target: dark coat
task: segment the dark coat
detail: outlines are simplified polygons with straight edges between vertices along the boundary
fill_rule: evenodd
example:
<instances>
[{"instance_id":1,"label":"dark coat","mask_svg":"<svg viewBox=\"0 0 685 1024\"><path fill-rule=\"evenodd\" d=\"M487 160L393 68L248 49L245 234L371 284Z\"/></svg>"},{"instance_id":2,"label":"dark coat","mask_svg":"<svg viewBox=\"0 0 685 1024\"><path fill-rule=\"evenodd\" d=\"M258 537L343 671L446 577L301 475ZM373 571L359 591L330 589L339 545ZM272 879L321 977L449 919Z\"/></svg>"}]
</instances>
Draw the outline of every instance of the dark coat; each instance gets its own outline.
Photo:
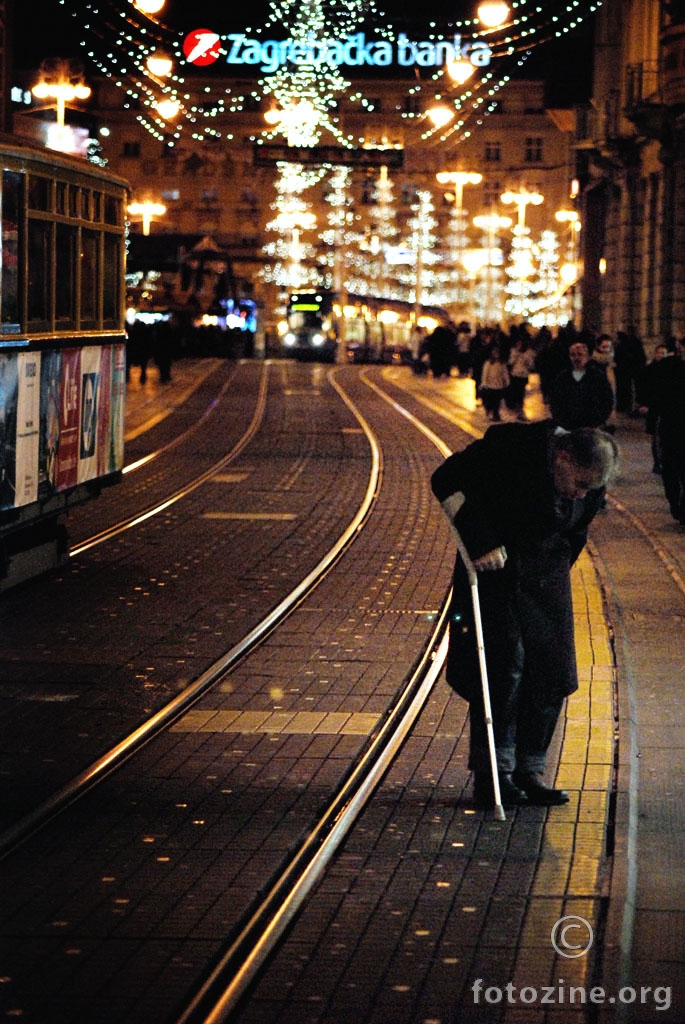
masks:
<instances>
[{"instance_id":1,"label":"dark coat","mask_svg":"<svg viewBox=\"0 0 685 1024\"><path fill-rule=\"evenodd\" d=\"M568 430L584 427L598 428L604 425L611 414L614 404L613 390L604 370L590 359L585 369L585 373L581 380L575 381L572 369L567 369L557 376L550 387L549 402L552 415L557 424Z\"/></svg>"},{"instance_id":2,"label":"dark coat","mask_svg":"<svg viewBox=\"0 0 685 1024\"><path fill-rule=\"evenodd\" d=\"M531 424L507 424L490 428L482 439L450 457L434 472L431 483L439 501L460 490L466 499L454 522L473 560L503 544L508 556L504 569L477 573L490 689L506 692L512 674L525 674L534 692L564 696L577 689L570 569L585 544L587 526L601 506L605 489L592 490L582 499L561 499L555 492L551 467L550 442L555 426L550 420ZM477 652L471 591L461 558L456 559L446 681L468 701L480 690L481 682Z\"/></svg>"}]
</instances>

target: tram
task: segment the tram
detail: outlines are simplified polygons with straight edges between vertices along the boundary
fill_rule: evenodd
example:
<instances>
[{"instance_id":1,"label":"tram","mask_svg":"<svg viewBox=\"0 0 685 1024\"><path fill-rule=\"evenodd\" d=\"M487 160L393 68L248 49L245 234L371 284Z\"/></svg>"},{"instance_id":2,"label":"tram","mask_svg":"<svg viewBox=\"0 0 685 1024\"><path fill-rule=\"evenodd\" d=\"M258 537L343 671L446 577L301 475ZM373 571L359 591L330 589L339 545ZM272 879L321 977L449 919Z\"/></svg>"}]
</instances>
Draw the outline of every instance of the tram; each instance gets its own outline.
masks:
<instances>
[{"instance_id":1,"label":"tram","mask_svg":"<svg viewBox=\"0 0 685 1024\"><path fill-rule=\"evenodd\" d=\"M61 517L72 507L97 495L103 487L119 481L123 470L126 361L124 314L125 221L128 183L90 162L26 144L4 135L0 139L0 206L1 236L0 288L0 591L66 560L69 541Z\"/></svg>"},{"instance_id":2,"label":"tram","mask_svg":"<svg viewBox=\"0 0 685 1024\"><path fill-rule=\"evenodd\" d=\"M412 337L418 325L430 332L439 324L449 324L449 314L442 307L422 306L400 300L348 293L343 296L336 291L320 290L315 292L291 292L288 297L287 320L281 327L281 350L284 355L302 359L313 359L324 362L342 361L355 362L412 362Z\"/></svg>"}]
</instances>

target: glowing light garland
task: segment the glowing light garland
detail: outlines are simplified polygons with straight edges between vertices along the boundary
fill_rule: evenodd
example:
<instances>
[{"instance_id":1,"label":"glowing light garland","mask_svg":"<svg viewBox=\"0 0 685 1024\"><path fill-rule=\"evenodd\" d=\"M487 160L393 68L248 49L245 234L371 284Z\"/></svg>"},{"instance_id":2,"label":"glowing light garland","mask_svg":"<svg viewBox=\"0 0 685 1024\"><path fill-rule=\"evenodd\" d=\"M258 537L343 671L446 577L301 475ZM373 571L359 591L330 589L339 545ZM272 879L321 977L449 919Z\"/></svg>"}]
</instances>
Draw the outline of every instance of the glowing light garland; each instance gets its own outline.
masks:
<instances>
[{"instance_id":1,"label":"glowing light garland","mask_svg":"<svg viewBox=\"0 0 685 1024\"><path fill-rule=\"evenodd\" d=\"M341 133L335 118L336 98L349 91L349 83L336 67L284 67L274 75L262 77L248 96L230 87L212 89L207 104L193 102L184 74L176 72L164 77L151 71L147 63L158 50L173 55L180 69L185 63L182 47L184 33L170 28L153 15L146 15L130 0L103 0L97 5L76 0L64 0L80 27L85 58L126 93L125 106L140 108L136 118L151 134L172 144L186 131L197 141L232 136L209 124L223 114L241 111L248 99L257 100L272 96L287 117L266 131L264 139L280 136L312 141L297 144L313 145L324 130L340 144L350 147L361 142ZM428 22L428 39L439 38L430 31L463 33L476 41L486 42L492 54L491 70L481 69L480 80L463 85L450 81L443 67L433 72L429 81L408 85L408 94L426 93L439 83L443 101L453 107L456 117L448 126L426 127L425 112L405 115L406 121L419 120L419 141L454 146L471 134L468 123L476 114L476 127L497 105L496 96L537 47L574 31L601 6L600 0L562 0L542 4L535 0L513 0L511 21L498 28L483 29L475 19L442 23ZM254 30L254 35L263 35L276 26L293 38L325 37L338 38L357 31L362 24L376 23L389 40L394 33L383 14L368 0L274 0L266 24ZM161 99L173 99L179 106L175 118L164 117L157 108ZM292 115L301 103L308 116L299 124ZM357 94L362 107L369 101Z\"/></svg>"}]
</instances>

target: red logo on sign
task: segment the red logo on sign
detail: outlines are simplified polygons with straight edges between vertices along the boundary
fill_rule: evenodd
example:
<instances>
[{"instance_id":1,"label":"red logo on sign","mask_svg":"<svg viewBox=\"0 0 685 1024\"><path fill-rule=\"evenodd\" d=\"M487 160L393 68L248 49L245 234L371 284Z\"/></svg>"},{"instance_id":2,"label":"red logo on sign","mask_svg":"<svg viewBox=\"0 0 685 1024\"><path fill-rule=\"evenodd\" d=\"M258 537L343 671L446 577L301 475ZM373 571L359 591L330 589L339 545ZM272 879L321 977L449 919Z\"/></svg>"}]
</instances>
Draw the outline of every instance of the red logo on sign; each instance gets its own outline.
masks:
<instances>
[{"instance_id":1,"label":"red logo on sign","mask_svg":"<svg viewBox=\"0 0 685 1024\"><path fill-rule=\"evenodd\" d=\"M183 45L183 51L187 60L197 66L206 66L215 62L221 54L221 40L219 35L208 29L201 28L192 31L185 38Z\"/></svg>"}]
</instances>

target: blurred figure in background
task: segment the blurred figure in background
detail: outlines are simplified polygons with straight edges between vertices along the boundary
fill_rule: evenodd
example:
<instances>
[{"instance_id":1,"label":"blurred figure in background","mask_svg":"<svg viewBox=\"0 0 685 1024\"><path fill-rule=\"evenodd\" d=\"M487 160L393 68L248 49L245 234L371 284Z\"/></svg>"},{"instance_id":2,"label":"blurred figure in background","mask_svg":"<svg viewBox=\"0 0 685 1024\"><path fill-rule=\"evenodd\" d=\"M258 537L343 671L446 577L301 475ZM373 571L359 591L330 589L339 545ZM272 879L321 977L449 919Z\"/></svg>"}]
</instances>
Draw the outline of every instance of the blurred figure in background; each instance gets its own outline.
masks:
<instances>
[{"instance_id":1,"label":"blurred figure in background","mask_svg":"<svg viewBox=\"0 0 685 1024\"><path fill-rule=\"evenodd\" d=\"M585 340L575 339L570 346L569 351L571 366L557 376L550 388L549 403L552 417L558 425L569 431L581 427L603 427L610 418L614 405L613 392L607 376L597 362L592 360Z\"/></svg>"},{"instance_id":2,"label":"blurred figure in background","mask_svg":"<svg viewBox=\"0 0 685 1024\"><path fill-rule=\"evenodd\" d=\"M645 416L645 430L651 436L652 466L652 472L660 474L662 470L658 420L655 404L656 375L664 371L658 370L659 363L664 359L672 359L675 352L675 340L674 339L656 346L652 361L645 366L642 374L637 383L636 395L640 413Z\"/></svg>"},{"instance_id":3,"label":"blurred figure in background","mask_svg":"<svg viewBox=\"0 0 685 1024\"><path fill-rule=\"evenodd\" d=\"M651 408L658 419L657 427L661 456L662 477L665 495L673 518L685 527L685 338L675 342L676 357L661 359L655 371L652 404Z\"/></svg>"}]
</instances>

